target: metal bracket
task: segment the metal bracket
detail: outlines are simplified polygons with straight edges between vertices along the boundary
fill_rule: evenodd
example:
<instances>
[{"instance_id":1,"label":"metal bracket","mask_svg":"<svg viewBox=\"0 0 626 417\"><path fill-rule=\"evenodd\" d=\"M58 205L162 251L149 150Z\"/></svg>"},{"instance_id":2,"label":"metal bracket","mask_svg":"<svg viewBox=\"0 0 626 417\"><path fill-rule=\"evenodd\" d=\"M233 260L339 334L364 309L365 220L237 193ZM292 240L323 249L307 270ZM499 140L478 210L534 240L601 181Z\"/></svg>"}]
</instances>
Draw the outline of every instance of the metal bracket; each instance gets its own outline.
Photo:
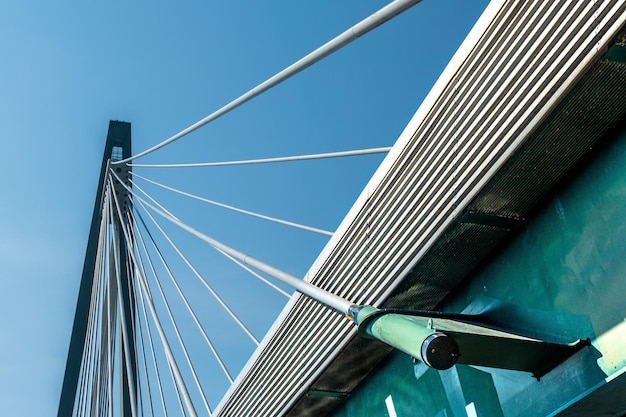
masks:
<instances>
[{"instance_id":1,"label":"metal bracket","mask_svg":"<svg viewBox=\"0 0 626 417\"><path fill-rule=\"evenodd\" d=\"M379 339L423 361L428 365L437 369L447 369L456 363L505 369L531 372L535 378L539 379L582 348L590 345L590 341L579 339L567 344L554 343L510 332L500 326L494 326L492 320L481 314L452 314L430 311L421 311L394 309L375 309L370 307L358 316L359 333L362 337ZM436 352L434 348L440 348L441 344L424 349L424 345L411 348L411 343L415 343L415 338L405 331L410 328L396 323L409 323L417 329L423 328L417 331L422 344L430 343L438 338L432 335L444 335L448 341L444 346L447 350ZM444 357L449 360L440 362L443 366L436 366ZM429 353L435 355L431 359Z\"/></svg>"}]
</instances>

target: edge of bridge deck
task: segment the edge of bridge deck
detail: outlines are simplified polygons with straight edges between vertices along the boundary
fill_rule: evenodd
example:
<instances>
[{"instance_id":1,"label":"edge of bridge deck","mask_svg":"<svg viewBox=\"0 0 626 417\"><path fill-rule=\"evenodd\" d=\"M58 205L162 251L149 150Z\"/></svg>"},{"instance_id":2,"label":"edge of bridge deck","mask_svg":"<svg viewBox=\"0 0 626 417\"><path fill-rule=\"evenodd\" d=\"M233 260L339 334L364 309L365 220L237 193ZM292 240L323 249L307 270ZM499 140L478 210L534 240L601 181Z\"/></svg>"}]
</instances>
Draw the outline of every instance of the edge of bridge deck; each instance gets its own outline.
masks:
<instances>
[{"instance_id":1,"label":"edge of bridge deck","mask_svg":"<svg viewBox=\"0 0 626 417\"><path fill-rule=\"evenodd\" d=\"M409 308L432 309L515 225L586 150L626 109L618 96L608 93L601 105L616 109L586 142L577 137L563 139L575 141L577 153L558 155L564 162L557 175L545 170L545 181L539 188L522 178L512 181L506 176L527 169L529 161L516 156L535 151L535 140L561 122L553 113L567 113L580 97L593 93L597 82L623 82L626 71L607 66L600 60L626 22L626 8L624 0L607 1L600 5L567 4L550 14L542 13L553 3L492 1L436 83L304 279L359 304ZM214 416L270 415L322 415L335 406L368 374L389 350L354 339L357 329L340 315L297 293L293 296L214 412ZM451 277L427 277L422 266L439 249L441 257L451 255L443 250L459 247L462 237L470 236L475 244L458 262ZM509 195L526 192L523 198L495 207L490 188ZM530 26L530 20L551 16L543 28ZM336 372L338 367L351 366L344 375ZM373 352L370 362L362 352ZM520 31L530 31L528 36L518 36ZM480 223L482 218L499 220ZM618 74L613 80L605 74ZM474 220L464 217L476 213ZM538 162L545 169L547 161Z\"/></svg>"}]
</instances>

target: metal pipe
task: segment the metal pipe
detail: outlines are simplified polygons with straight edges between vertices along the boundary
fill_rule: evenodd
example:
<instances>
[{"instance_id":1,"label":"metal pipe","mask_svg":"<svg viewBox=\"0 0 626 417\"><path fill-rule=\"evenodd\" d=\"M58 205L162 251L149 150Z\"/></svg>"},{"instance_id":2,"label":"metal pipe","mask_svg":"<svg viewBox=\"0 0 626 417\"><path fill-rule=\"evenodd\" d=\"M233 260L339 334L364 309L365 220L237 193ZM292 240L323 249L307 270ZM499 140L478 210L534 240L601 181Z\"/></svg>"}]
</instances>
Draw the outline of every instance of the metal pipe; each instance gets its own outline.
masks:
<instances>
[{"instance_id":1,"label":"metal pipe","mask_svg":"<svg viewBox=\"0 0 626 417\"><path fill-rule=\"evenodd\" d=\"M226 105L185 129L156 145L136 155L111 163L116 164L125 163L149 154L175 141L233 110L257 96L286 80L319 61L396 16L400 14L422 0L395 0L312 52L237 98Z\"/></svg>"},{"instance_id":2,"label":"metal pipe","mask_svg":"<svg viewBox=\"0 0 626 417\"><path fill-rule=\"evenodd\" d=\"M359 335L363 337L377 339L422 361L430 367L440 370L448 369L456 363L460 355L459 348L455 340L444 333L434 330L427 324L413 316L393 313L366 306L354 308L351 312L358 327Z\"/></svg>"}]
</instances>

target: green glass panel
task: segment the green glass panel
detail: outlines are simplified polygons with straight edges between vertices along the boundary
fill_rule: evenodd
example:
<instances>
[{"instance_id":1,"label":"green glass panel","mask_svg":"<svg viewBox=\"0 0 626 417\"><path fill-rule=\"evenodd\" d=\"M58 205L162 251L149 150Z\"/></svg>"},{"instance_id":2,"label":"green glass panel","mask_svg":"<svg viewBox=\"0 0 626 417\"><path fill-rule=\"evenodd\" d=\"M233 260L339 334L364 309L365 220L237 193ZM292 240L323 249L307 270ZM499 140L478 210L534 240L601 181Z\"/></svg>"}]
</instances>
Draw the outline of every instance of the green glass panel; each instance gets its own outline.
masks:
<instances>
[{"instance_id":1,"label":"green glass panel","mask_svg":"<svg viewBox=\"0 0 626 417\"><path fill-rule=\"evenodd\" d=\"M408 355L401 353L393 354L384 366L384 371L369 379L356 393L352 394L341 409L334 416L339 417L350 417L354 416L365 417L391 417L387 398L391 395L392 406L396 413L397 417L404 417L415 416L415 410L419 410L419 416L451 416L451 410L447 402L445 390L438 372L429 368L418 380L415 376L412 361Z\"/></svg>"},{"instance_id":2,"label":"green glass panel","mask_svg":"<svg viewBox=\"0 0 626 417\"><path fill-rule=\"evenodd\" d=\"M545 205L485 267L467 280L439 308L445 312L458 313L473 309L489 300L512 307L522 315L516 317L515 328L525 328L535 336L542 335L545 340L561 343L589 337L593 344L567 360L538 381L527 373L487 368L476 368L460 365L441 372L426 368L423 364L412 366L411 358L398 351L356 391L348 397L334 415L338 417L357 416L418 416L422 417L461 416L531 417L552 415L601 386L626 368L626 229L626 131L618 139L609 145L548 201Z\"/></svg>"},{"instance_id":3,"label":"green glass panel","mask_svg":"<svg viewBox=\"0 0 626 417\"><path fill-rule=\"evenodd\" d=\"M602 358L599 363L603 372L609 375L626 365L626 352L624 348L626 337L625 319L626 315L626 227L626 134L622 134L619 140L606 149L601 155L564 189L557 194L549 203L493 261L468 281L465 287L443 306L448 311L460 311L480 297L488 297L526 308L532 314L540 314L553 320L546 327L552 332L559 330L561 336L571 339L590 337Z\"/></svg>"}]
</instances>

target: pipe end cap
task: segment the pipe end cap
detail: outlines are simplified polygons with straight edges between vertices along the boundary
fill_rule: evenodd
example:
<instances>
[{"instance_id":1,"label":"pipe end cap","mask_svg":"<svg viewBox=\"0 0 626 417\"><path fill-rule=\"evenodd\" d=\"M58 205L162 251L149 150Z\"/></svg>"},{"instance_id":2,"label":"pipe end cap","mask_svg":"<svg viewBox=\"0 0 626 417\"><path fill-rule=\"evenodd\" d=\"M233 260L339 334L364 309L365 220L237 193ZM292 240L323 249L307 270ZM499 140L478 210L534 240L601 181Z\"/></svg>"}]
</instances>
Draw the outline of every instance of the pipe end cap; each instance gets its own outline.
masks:
<instances>
[{"instance_id":1,"label":"pipe end cap","mask_svg":"<svg viewBox=\"0 0 626 417\"><path fill-rule=\"evenodd\" d=\"M460 355L458 344L456 342L453 338L443 333L434 333L427 337L422 344L421 353L422 359L427 366L438 370L445 370L450 368L455 365Z\"/></svg>"}]
</instances>

